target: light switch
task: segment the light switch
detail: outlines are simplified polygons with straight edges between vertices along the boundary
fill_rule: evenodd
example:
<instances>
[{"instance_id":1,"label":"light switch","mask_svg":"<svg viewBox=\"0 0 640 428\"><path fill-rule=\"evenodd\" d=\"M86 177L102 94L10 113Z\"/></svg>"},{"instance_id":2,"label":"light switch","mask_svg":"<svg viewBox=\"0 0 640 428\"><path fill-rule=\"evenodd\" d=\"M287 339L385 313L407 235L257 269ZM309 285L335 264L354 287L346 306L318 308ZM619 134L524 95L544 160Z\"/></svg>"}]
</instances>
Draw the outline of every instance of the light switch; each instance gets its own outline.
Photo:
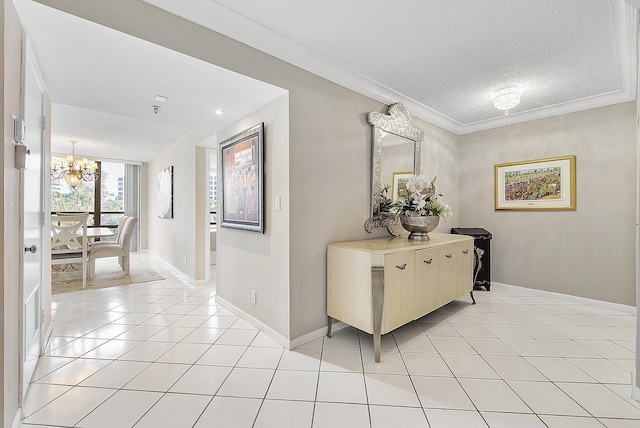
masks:
<instances>
[{"instance_id":1,"label":"light switch","mask_svg":"<svg viewBox=\"0 0 640 428\"><path fill-rule=\"evenodd\" d=\"M275 210L278 210L278 212L281 208L281 198L280 196L276 196L275 199Z\"/></svg>"}]
</instances>

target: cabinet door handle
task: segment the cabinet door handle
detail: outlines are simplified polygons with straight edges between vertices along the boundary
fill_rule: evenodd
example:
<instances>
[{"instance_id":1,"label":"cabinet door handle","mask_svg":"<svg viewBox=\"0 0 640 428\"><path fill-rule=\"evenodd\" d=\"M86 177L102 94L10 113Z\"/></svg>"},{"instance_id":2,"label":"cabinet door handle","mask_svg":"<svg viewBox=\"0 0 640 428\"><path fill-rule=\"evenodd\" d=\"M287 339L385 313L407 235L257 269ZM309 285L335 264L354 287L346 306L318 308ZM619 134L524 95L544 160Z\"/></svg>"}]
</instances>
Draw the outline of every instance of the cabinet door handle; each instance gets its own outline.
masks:
<instances>
[{"instance_id":1,"label":"cabinet door handle","mask_svg":"<svg viewBox=\"0 0 640 428\"><path fill-rule=\"evenodd\" d=\"M398 265L395 267L401 270L405 270L407 265L406 263L401 266L398 266Z\"/></svg>"},{"instance_id":2,"label":"cabinet door handle","mask_svg":"<svg viewBox=\"0 0 640 428\"><path fill-rule=\"evenodd\" d=\"M463 250L463 254L468 254L469 252L469 250Z\"/></svg>"},{"instance_id":3,"label":"cabinet door handle","mask_svg":"<svg viewBox=\"0 0 640 428\"><path fill-rule=\"evenodd\" d=\"M432 258L428 259L430 260L423 260L423 262L427 264L431 264L432 262Z\"/></svg>"},{"instance_id":4,"label":"cabinet door handle","mask_svg":"<svg viewBox=\"0 0 640 428\"><path fill-rule=\"evenodd\" d=\"M452 258L452 254L446 254L445 257L448 258Z\"/></svg>"}]
</instances>

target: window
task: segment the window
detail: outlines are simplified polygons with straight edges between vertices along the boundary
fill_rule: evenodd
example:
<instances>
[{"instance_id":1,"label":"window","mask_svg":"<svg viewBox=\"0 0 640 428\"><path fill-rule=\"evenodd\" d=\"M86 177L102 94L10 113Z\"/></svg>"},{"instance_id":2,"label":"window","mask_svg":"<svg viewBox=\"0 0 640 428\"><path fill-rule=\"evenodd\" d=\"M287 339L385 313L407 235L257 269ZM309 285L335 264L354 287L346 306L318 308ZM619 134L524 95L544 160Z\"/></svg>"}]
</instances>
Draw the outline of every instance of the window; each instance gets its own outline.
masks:
<instances>
[{"instance_id":1,"label":"window","mask_svg":"<svg viewBox=\"0 0 640 428\"><path fill-rule=\"evenodd\" d=\"M116 228L124 214L124 177L125 165L121 163L105 162L98 162L98 169L100 176L96 182L87 182L83 181L75 188L70 187L63 179L51 181L51 205L52 213L59 212L90 212L88 224L92 226L102 226Z\"/></svg>"},{"instance_id":2,"label":"window","mask_svg":"<svg viewBox=\"0 0 640 428\"><path fill-rule=\"evenodd\" d=\"M95 198L95 182L89 182L81 181L77 188L72 188L62 179L51 181L51 207L52 213L59 212L89 212L90 214L88 221L88 225L96 225L94 216Z\"/></svg>"},{"instance_id":3,"label":"window","mask_svg":"<svg viewBox=\"0 0 640 428\"><path fill-rule=\"evenodd\" d=\"M118 225L124 214L124 169L125 165L120 163L101 162L101 175L100 179L101 183L100 208L100 225Z\"/></svg>"}]
</instances>

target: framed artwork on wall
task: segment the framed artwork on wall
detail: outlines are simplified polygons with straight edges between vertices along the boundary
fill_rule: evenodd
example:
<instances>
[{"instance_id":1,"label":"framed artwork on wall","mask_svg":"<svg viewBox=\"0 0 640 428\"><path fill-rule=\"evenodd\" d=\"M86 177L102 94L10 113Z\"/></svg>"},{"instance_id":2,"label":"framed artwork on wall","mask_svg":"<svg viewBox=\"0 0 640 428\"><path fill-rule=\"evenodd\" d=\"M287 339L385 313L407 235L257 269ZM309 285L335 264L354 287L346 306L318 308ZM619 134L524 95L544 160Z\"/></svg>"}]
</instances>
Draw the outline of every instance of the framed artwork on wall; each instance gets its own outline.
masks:
<instances>
[{"instance_id":1,"label":"framed artwork on wall","mask_svg":"<svg viewBox=\"0 0 640 428\"><path fill-rule=\"evenodd\" d=\"M495 195L495 210L576 210L576 155L568 156L508 163L495 165L494 169Z\"/></svg>"},{"instance_id":2,"label":"framed artwork on wall","mask_svg":"<svg viewBox=\"0 0 640 428\"><path fill-rule=\"evenodd\" d=\"M399 200L400 191L406 188L406 184L409 179L413 176L413 172L409 171L410 172L394 172L393 175L392 191L392 195L391 200Z\"/></svg>"},{"instance_id":3,"label":"framed artwork on wall","mask_svg":"<svg viewBox=\"0 0 640 428\"><path fill-rule=\"evenodd\" d=\"M158 175L158 210L157 214L159 218L169 219L173 219L173 166L169 166L161 171Z\"/></svg>"},{"instance_id":4,"label":"framed artwork on wall","mask_svg":"<svg viewBox=\"0 0 640 428\"><path fill-rule=\"evenodd\" d=\"M264 212L263 167L264 123L260 123L224 141L219 144L220 164L219 172L221 179L220 187L221 191L219 221L221 227L232 228L256 232L264 233Z\"/></svg>"}]
</instances>

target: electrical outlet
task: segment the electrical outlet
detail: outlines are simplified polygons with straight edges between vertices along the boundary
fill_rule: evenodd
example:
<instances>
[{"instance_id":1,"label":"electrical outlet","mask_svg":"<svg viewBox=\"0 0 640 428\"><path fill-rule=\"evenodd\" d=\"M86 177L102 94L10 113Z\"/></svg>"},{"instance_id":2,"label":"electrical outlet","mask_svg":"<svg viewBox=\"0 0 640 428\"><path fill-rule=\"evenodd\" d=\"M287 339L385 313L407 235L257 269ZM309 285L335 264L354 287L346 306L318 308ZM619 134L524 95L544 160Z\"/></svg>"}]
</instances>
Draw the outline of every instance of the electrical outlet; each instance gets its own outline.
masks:
<instances>
[{"instance_id":1,"label":"electrical outlet","mask_svg":"<svg viewBox=\"0 0 640 428\"><path fill-rule=\"evenodd\" d=\"M184 260L184 265L187 266L187 258L185 255Z\"/></svg>"},{"instance_id":2,"label":"electrical outlet","mask_svg":"<svg viewBox=\"0 0 640 428\"><path fill-rule=\"evenodd\" d=\"M251 302L252 304L256 304L257 298L257 294L256 290L251 290Z\"/></svg>"}]
</instances>

